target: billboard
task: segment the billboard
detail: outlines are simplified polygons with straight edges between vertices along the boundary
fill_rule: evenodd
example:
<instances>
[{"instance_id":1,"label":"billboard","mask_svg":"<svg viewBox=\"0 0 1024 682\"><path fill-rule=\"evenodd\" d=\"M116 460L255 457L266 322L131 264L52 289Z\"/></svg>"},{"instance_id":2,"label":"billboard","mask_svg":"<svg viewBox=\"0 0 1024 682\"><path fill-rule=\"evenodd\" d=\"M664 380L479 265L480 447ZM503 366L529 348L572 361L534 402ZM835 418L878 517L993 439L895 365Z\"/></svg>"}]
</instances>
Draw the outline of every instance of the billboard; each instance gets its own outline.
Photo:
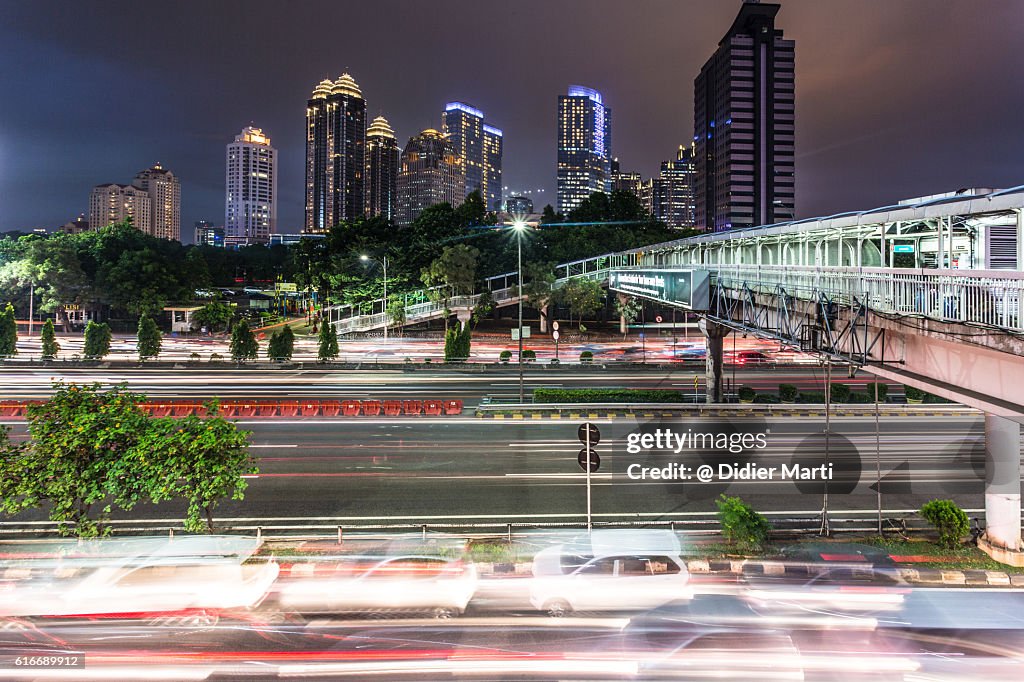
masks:
<instances>
[{"instance_id":1,"label":"billboard","mask_svg":"<svg viewBox=\"0 0 1024 682\"><path fill-rule=\"evenodd\" d=\"M622 293L685 307L691 310L707 310L709 299L709 274L707 270L673 269L655 269L651 270L613 270L609 276L609 289Z\"/></svg>"}]
</instances>

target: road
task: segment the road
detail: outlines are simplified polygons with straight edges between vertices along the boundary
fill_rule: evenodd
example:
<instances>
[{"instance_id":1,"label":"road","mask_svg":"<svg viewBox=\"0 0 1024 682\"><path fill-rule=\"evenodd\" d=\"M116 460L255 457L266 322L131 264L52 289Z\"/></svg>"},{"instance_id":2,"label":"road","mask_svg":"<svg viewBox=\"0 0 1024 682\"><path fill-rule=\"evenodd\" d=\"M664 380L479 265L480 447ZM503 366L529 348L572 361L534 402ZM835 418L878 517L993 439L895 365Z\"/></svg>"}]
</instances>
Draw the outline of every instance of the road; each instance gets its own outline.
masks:
<instances>
[{"instance_id":1,"label":"road","mask_svg":"<svg viewBox=\"0 0 1024 682\"><path fill-rule=\"evenodd\" d=\"M341 420L269 419L240 422L249 431L261 473L250 481L244 502L225 502L217 511L220 518L259 520L265 526L317 523L325 527L387 521L408 524L489 521L545 524L583 521L586 506L585 477L576 460L580 447L574 423L543 420L499 423L471 418L415 419L373 419ZM817 512L822 506L821 483L788 480L710 481L635 480L628 477L629 466L663 467L672 462L691 464L751 463L775 468L801 461L818 465L823 448L823 419L777 419L766 422L743 418L719 423L639 422L632 420L595 420L604 435L596 449L603 460L593 479L593 511L597 521L681 520L694 513L714 512L714 499L721 493L740 496L761 512ZM883 419L880 433L883 504L886 509L915 509L933 497L952 498L968 510L983 507L983 422L980 417ZM835 472L828 502L832 510L874 510L876 472L874 423L871 419L833 418L829 446ZM658 428L734 433L766 431L766 448L734 454L627 452L629 434L638 430L650 432ZM182 509L166 504L138 507L130 517L179 520ZM15 437L25 437L24 424L13 424ZM37 513L15 517L20 520L45 518Z\"/></svg>"},{"instance_id":2,"label":"road","mask_svg":"<svg viewBox=\"0 0 1024 682\"><path fill-rule=\"evenodd\" d=\"M125 382L131 389L155 397L206 397L399 399L461 399L471 408L485 395L500 401L518 400L518 367L486 367L470 365L439 368L417 368L330 370L316 368L268 370L264 368L210 369L205 367L120 369L116 368L6 367L0 376L0 395L8 399L45 397L51 393L53 380L82 383L98 382L107 386ZM669 369L643 366L575 368L532 366L524 367L524 385L527 396L537 387L621 387L676 390L692 395L697 378L699 398L704 400L704 362L688 362ZM776 392L780 383L791 383L803 390L823 390L824 372L820 366L790 366L765 368L727 367L726 378L761 391ZM874 379L862 372L852 380L834 374L832 380L849 384L855 389ZM898 396L901 392L893 387L889 394Z\"/></svg>"}]
</instances>

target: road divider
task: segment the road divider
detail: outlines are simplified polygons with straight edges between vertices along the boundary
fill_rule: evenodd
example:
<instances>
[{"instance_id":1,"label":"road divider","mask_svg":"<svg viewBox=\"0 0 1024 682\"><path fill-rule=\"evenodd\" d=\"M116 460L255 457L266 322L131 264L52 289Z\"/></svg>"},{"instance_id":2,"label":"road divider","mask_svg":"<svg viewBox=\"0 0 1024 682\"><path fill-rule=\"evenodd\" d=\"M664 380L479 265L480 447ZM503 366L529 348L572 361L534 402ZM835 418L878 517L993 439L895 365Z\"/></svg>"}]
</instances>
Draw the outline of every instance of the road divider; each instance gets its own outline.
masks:
<instances>
[{"instance_id":1,"label":"road divider","mask_svg":"<svg viewBox=\"0 0 1024 682\"><path fill-rule=\"evenodd\" d=\"M699 417L782 418L800 417L823 418L827 415L825 406L816 404L718 404L696 403L687 404L671 403L590 403L496 404L485 399L475 410L476 417L491 419L626 419L648 420L653 419ZM960 417L981 416L981 411L955 404L912 405L898 404L882 404L878 409L880 417ZM831 406L830 417L841 418L874 418L875 405L843 404Z\"/></svg>"},{"instance_id":2,"label":"road divider","mask_svg":"<svg viewBox=\"0 0 1024 682\"><path fill-rule=\"evenodd\" d=\"M452 416L461 414L464 407L463 400L400 400L396 399L372 400L280 400L224 399L219 401L219 415L229 418L364 417L382 416L394 417L413 416ZM203 400L150 400L139 404L140 408L152 416L181 418L193 415L205 415L208 410ZM17 419L26 419L28 406L42 403L42 401L0 401L0 418Z\"/></svg>"}]
</instances>

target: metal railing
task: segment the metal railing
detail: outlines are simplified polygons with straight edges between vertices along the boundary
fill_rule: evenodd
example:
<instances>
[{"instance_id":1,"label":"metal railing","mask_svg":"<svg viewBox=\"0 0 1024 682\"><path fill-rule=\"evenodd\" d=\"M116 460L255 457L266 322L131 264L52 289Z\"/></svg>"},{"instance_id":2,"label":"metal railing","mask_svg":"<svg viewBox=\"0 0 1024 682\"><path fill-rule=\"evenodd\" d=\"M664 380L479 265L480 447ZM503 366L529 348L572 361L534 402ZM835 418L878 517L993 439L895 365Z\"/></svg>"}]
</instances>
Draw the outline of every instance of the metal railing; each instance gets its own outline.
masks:
<instances>
[{"instance_id":1,"label":"metal railing","mask_svg":"<svg viewBox=\"0 0 1024 682\"><path fill-rule=\"evenodd\" d=\"M403 325L426 321L444 316L447 310L474 308L480 301L482 294L452 296L406 305ZM387 312L369 314L359 314L333 321L338 334L357 333L382 328L387 324L394 326L395 322ZM516 287L509 287L489 292L493 301L498 304L506 304L517 300Z\"/></svg>"}]
</instances>

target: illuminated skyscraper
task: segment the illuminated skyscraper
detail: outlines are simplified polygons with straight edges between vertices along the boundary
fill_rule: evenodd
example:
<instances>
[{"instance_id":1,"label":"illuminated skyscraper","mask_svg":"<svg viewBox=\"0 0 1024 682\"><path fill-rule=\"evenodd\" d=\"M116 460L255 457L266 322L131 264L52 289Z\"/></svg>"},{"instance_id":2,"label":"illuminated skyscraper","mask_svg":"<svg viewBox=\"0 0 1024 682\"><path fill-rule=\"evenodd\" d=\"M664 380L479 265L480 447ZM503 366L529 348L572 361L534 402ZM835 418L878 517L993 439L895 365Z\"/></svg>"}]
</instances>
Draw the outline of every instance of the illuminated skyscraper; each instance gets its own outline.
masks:
<instances>
[{"instance_id":1,"label":"illuminated skyscraper","mask_svg":"<svg viewBox=\"0 0 1024 682\"><path fill-rule=\"evenodd\" d=\"M144 229L137 222L135 226L156 237L180 241L180 183L174 174L157 163L153 167L139 172L133 181L133 186L146 192L150 200L150 210L149 229Z\"/></svg>"},{"instance_id":2,"label":"illuminated skyscraper","mask_svg":"<svg viewBox=\"0 0 1024 682\"><path fill-rule=\"evenodd\" d=\"M306 208L305 231L310 232L325 232L340 222L354 220L364 215L365 205L364 196L366 105L359 86L347 72L335 81L325 80L318 84L307 103L306 142Z\"/></svg>"},{"instance_id":3,"label":"illuminated skyscraper","mask_svg":"<svg viewBox=\"0 0 1024 682\"><path fill-rule=\"evenodd\" d=\"M366 130L365 212L368 217L383 216L389 221L394 220L399 159L399 150L396 137L387 120L382 116L377 116Z\"/></svg>"},{"instance_id":4,"label":"illuminated skyscraper","mask_svg":"<svg viewBox=\"0 0 1024 682\"><path fill-rule=\"evenodd\" d=\"M465 186L465 177L451 141L436 130L428 129L410 139L402 153L397 185L397 198L396 221L397 225L408 225L425 209L433 205L444 202L457 206L462 204L466 195Z\"/></svg>"},{"instance_id":5,"label":"illuminated skyscraper","mask_svg":"<svg viewBox=\"0 0 1024 682\"><path fill-rule=\"evenodd\" d=\"M109 225L126 221L130 218L134 227L142 232L151 233L151 207L149 193L132 185L109 183L94 187L90 193L89 208L89 225L92 230L98 230Z\"/></svg>"},{"instance_id":6,"label":"illuminated skyscraper","mask_svg":"<svg viewBox=\"0 0 1024 682\"><path fill-rule=\"evenodd\" d=\"M227 247L268 243L270 233L276 232L277 222L277 151L271 144L271 140L259 128L245 127L226 148L226 207L224 231L224 240Z\"/></svg>"},{"instance_id":7,"label":"illuminated skyscraper","mask_svg":"<svg viewBox=\"0 0 1024 682\"><path fill-rule=\"evenodd\" d=\"M567 95L559 96L558 109L557 206L559 212L565 214L574 209L593 192L611 192L611 110L603 104L603 99L600 93L590 88L575 85L569 87Z\"/></svg>"},{"instance_id":8,"label":"illuminated skyscraper","mask_svg":"<svg viewBox=\"0 0 1024 682\"><path fill-rule=\"evenodd\" d=\"M695 220L697 227L719 231L791 220L794 215L794 41L783 39L782 31L774 28L774 19L781 5L745 2L729 30L695 79L694 132L696 171Z\"/></svg>"},{"instance_id":9,"label":"illuminated skyscraper","mask_svg":"<svg viewBox=\"0 0 1024 682\"><path fill-rule=\"evenodd\" d=\"M694 191L695 168L691 149L680 144L676 159L662 162L659 176L653 181L652 204L652 214L672 228L693 227L695 222Z\"/></svg>"},{"instance_id":10,"label":"illuminated skyscraper","mask_svg":"<svg viewBox=\"0 0 1024 682\"><path fill-rule=\"evenodd\" d=\"M465 190L467 195L474 191L479 191L488 210L497 210L501 203L502 191L501 179L502 171L502 131L485 123L482 111L462 102L451 102L446 105L442 118L442 133L448 136L465 178Z\"/></svg>"}]
</instances>

